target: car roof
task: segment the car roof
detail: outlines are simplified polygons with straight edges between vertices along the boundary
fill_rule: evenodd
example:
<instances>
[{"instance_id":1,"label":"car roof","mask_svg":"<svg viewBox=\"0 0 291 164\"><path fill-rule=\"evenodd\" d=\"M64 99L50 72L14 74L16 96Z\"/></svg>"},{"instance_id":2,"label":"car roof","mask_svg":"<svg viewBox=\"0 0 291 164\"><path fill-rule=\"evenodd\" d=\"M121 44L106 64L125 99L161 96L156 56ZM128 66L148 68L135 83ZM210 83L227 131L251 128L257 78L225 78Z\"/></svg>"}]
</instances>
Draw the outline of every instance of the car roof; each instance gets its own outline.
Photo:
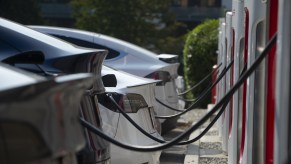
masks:
<instances>
[{"instance_id":1,"label":"car roof","mask_svg":"<svg viewBox=\"0 0 291 164\"><path fill-rule=\"evenodd\" d=\"M36 48L46 54L46 59L57 57L70 55L75 54L90 53L88 52L101 51L99 50L93 49L81 48L61 40L45 34L38 32L20 24L7 20L3 18L0 18L0 39L4 44L9 45L15 49L19 53L32 50L30 49L36 49ZM11 54L0 54L0 60L1 60L9 55L11 56Z\"/></svg>"},{"instance_id":2,"label":"car roof","mask_svg":"<svg viewBox=\"0 0 291 164\"><path fill-rule=\"evenodd\" d=\"M85 35L87 41L93 41L90 39L94 39L94 43L95 42L101 45L106 46L110 48L116 49L133 54L133 55L137 54L144 54L138 56L145 57L153 62L157 62L160 64L168 65L166 64L169 64L159 60L158 54L152 52L139 46L133 44L120 39L109 36L103 34L86 31L70 28L57 27L47 26L28 26L30 27L41 32L58 35L68 36L69 34L73 34L79 37L81 37L81 39L85 39Z\"/></svg>"}]
</instances>

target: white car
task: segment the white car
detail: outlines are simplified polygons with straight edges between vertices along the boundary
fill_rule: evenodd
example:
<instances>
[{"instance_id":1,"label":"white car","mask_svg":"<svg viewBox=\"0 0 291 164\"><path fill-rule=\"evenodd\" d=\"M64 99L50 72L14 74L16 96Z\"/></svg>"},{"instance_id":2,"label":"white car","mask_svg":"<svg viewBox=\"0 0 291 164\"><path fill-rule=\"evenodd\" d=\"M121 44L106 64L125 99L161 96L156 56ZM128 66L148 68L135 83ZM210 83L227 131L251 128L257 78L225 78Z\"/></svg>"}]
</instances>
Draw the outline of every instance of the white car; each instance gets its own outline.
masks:
<instances>
[{"instance_id":1,"label":"white car","mask_svg":"<svg viewBox=\"0 0 291 164\"><path fill-rule=\"evenodd\" d=\"M120 70L142 77L154 79L159 79L163 81L163 82L157 84L155 90L156 97L160 100L165 104L174 108L183 108L184 105L178 107L178 100L177 89L175 81L178 77L177 70L179 66L179 63L177 63L177 55L173 55L165 54L158 55L145 49L124 41L115 38L100 34L84 31L74 29L54 27L36 26L29 26L33 29L44 33L49 34L75 44L83 47L103 49L107 49L109 51L108 55L105 60L104 64L114 68ZM157 110L156 108L157 115L170 115L178 113L156 102ZM175 119L161 120L163 129L163 131L167 131L175 126L178 118ZM179 78L178 80L184 80Z\"/></svg>"},{"instance_id":2,"label":"white car","mask_svg":"<svg viewBox=\"0 0 291 164\"><path fill-rule=\"evenodd\" d=\"M106 81L103 81L107 93L112 93L114 99L122 108L140 127L153 136L162 140L162 138L157 130L158 126L155 118L154 109L154 88L156 80L147 79L139 77L120 71L115 70L109 67L103 66L102 71L103 76L111 74L115 75L117 82L116 87L107 87ZM158 142L154 141L143 134L130 123L116 108L106 95L98 95L99 106L102 117L104 132L115 138L116 140L133 145L144 145L149 146L158 144ZM159 158L162 151L144 153L127 150L116 146L112 144L111 147L111 162L114 164L124 163L129 164L144 164L142 163L154 164L159 163Z\"/></svg>"}]
</instances>

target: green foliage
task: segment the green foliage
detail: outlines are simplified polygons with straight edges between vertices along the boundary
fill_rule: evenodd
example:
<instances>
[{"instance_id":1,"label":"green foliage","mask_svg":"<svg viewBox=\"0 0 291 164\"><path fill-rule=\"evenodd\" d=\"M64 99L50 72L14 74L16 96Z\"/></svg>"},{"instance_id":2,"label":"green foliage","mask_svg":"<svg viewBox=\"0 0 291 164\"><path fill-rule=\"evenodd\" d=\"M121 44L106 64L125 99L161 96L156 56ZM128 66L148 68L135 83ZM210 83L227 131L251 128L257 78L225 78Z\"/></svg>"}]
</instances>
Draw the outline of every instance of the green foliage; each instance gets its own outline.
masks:
<instances>
[{"instance_id":1,"label":"green foliage","mask_svg":"<svg viewBox=\"0 0 291 164\"><path fill-rule=\"evenodd\" d=\"M82 29L112 36L141 46L158 52L168 50L164 45L167 41L171 36L175 30L180 24L176 23L174 17L168 10L172 0L165 0L161 1L157 0L117 0L119 1L111 0L72 0L73 16L76 21L76 27ZM176 38L174 36L171 41Z\"/></svg>"},{"instance_id":2,"label":"green foliage","mask_svg":"<svg viewBox=\"0 0 291 164\"><path fill-rule=\"evenodd\" d=\"M40 24L42 23L42 19L40 13L40 9L38 5L38 1L36 0L0 0L0 16L23 24Z\"/></svg>"},{"instance_id":3,"label":"green foliage","mask_svg":"<svg viewBox=\"0 0 291 164\"><path fill-rule=\"evenodd\" d=\"M184 48L183 52L184 64L184 70L186 85L187 89L196 84L202 79L210 72L212 71L212 67L217 61L217 56L216 52L218 43L218 20L208 20L199 25L188 34ZM209 84L212 81L210 77L207 84L207 82L197 88L191 92L186 96L189 98L194 98L198 96ZM205 100L200 106L205 107L210 101L210 94L206 102Z\"/></svg>"}]
</instances>

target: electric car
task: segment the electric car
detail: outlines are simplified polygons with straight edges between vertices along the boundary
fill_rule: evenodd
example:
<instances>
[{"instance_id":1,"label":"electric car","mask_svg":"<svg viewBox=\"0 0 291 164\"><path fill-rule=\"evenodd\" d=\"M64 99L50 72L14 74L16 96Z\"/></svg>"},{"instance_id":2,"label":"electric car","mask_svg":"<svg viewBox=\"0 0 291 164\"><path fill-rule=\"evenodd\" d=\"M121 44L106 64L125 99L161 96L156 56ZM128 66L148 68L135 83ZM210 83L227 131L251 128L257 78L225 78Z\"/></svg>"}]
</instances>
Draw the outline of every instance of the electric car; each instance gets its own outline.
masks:
<instances>
[{"instance_id":1,"label":"electric car","mask_svg":"<svg viewBox=\"0 0 291 164\"><path fill-rule=\"evenodd\" d=\"M79 121L79 105L85 89L89 88L92 84L94 79L88 74L78 74L59 77L48 79L16 68L0 62L0 74L1 78L0 83L0 163L35 163L76 164L76 153L82 149L85 145L85 139Z\"/></svg>"},{"instance_id":2,"label":"electric car","mask_svg":"<svg viewBox=\"0 0 291 164\"><path fill-rule=\"evenodd\" d=\"M52 76L82 72L90 72L97 76L91 88L87 90L87 94L84 96L80 105L81 106L80 115L86 120L98 128L102 128L102 120L99 112L97 96L95 94L104 92L104 88L101 77L101 69L103 60L108 52L101 50L97 50L80 48L68 43L47 35L38 32L16 23L0 18L0 61L6 62L23 69L46 76ZM86 147L78 153L78 159L79 163L108 163L110 158L110 150L109 143L98 136L90 132L86 129L83 130L86 137ZM45 55L44 63L26 63L10 62L15 61L23 60L23 55L16 55L20 53L25 53L26 61L37 60L40 56L33 51L42 51Z\"/></svg>"},{"instance_id":3,"label":"electric car","mask_svg":"<svg viewBox=\"0 0 291 164\"><path fill-rule=\"evenodd\" d=\"M175 80L178 76L177 71L179 64L177 61L177 55L164 54L158 55L145 49L124 41L104 35L95 33L72 29L55 27L35 26L29 26L32 28L40 32L46 33L83 47L107 49L109 52L104 64L113 68L120 70L142 77L153 79L158 79L163 81L157 84L155 90L156 97L162 102L167 105L177 109L178 107L178 100L177 89L176 85ZM176 119L160 120L162 123L162 130L167 131L175 126L178 118ZM156 104L160 106L156 109L157 115L170 115L178 113L160 104ZM184 108L184 105L180 106ZM182 78L177 79L181 80ZM183 88L182 86L179 88Z\"/></svg>"},{"instance_id":4,"label":"electric car","mask_svg":"<svg viewBox=\"0 0 291 164\"><path fill-rule=\"evenodd\" d=\"M157 138L162 139L157 129L159 129L159 121L155 119L154 109L155 107L154 90L155 84L160 81L138 77L121 71L115 70L106 66L103 66L102 71L103 78L105 76L114 74L116 76L117 84L115 87L107 87L106 81L112 82L112 80L103 80L106 91L107 94L111 94L118 105L143 129L148 133ZM154 141L143 134L137 129L122 115L118 111L111 101L104 95L98 95L99 105L102 116L109 116L109 118L102 117L104 129L107 129L106 133L110 135L117 140L133 145L140 145L149 146L158 144L158 142ZM111 147L111 162L114 163L141 164L145 163L152 164L159 163L159 159L161 151L142 153L123 149L112 144ZM112 134L109 132L115 132Z\"/></svg>"}]
</instances>

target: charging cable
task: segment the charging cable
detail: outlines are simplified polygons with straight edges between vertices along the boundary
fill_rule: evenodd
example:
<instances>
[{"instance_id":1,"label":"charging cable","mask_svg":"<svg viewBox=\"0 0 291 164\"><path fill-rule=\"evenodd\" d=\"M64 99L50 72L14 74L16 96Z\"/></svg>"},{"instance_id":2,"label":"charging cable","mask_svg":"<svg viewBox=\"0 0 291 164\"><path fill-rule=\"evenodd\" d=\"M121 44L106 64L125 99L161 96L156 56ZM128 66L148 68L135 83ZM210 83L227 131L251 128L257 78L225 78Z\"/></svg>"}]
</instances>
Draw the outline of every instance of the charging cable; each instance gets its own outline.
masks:
<instances>
[{"instance_id":1,"label":"charging cable","mask_svg":"<svg viewBox=\"0 0 291 164\"><path fill-rule=\"evenodd\" d=\"M178 96L180 96L184 95L189 92L193 90L199 86L207 80L210 76L216 72L217 72L217 70L222 64L221 62L216 69L214 69L201 80L196 84L192 87L185 91L181 93L178 93Z\"/></svg>"},{"instance_id":2,"label":"charging cable","mask_svg":"<svg viewBox=\"0 0 291 164\"><path fill-rule=\"evenodd\" d=\"M183 133L176 137L170 141L169 142L157 145L147 146L141 146L125 144L118 141L112 138L105 134L99 129L93 126L82 118L80 118L81 124L89 130L94 133L98 135L108 141L114 144L123 148L135 151L145 152L158 151L165 149L177 144L192 133L192 132L196 130L202 125L216 112L226 103L230 100L233 95L240 87L248 77L252 74L262 61L268 54L269 51L276 42L277 34L275 33L273 37L271 39L266 46L266 47L261 54L250 66L242 75L239 79L236 84L234 84L231 88L211 110L206 114L195 124Z\"/></svg>"}]
</instances>

